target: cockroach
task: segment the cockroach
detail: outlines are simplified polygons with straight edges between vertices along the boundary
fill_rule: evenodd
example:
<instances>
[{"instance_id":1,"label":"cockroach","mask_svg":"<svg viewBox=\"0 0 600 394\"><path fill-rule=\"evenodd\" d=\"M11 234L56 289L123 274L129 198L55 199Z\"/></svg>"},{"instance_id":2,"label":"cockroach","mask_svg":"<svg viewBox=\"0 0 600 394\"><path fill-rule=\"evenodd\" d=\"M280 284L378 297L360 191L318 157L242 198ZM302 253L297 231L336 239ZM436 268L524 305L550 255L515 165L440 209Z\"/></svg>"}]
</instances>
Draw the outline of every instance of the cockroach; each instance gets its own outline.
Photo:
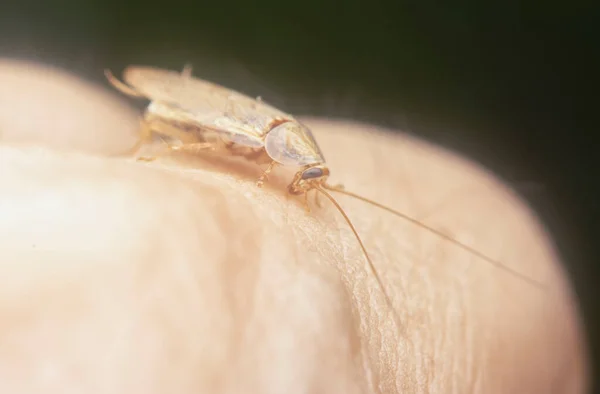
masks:
<instances>
[{"instance_id":1,"label":"cockroach","mask_svg":"<svg viewBox=\"0 0 600 394\"><path fill-rule=\"evenodd\" d=\"M260 98L256 99L213 83L192 77L191 67L187 66L180 72L140 66L131 66L124 71L122 83L109 70L104 71L107 79L116 89L129 96L151 100L143 116L139 141L131 152L135 152L155 134L178 141L180 145L167 145L171 151L197 152L203 149L214 150L217 145L222 145L229 154L237 154L261 164L268 165L257 181L257 186L261 188L275 166L294 167L298 169L287 188L291 195L303 195L308 208L307 194L313 190L328 199L341 214L356 238L371 271L380 286L389 307L394 310L391 300L359 234L349 217L331 193L340 193L357 199L382 209L448 241L471 254L537 287L544 287L540 283L508 267L465 244L407 215L367 198L346 190L341 186L328 184L330 172L322 152L309 128L292 116L263 102Z\"/></svg>"}]
</instances>

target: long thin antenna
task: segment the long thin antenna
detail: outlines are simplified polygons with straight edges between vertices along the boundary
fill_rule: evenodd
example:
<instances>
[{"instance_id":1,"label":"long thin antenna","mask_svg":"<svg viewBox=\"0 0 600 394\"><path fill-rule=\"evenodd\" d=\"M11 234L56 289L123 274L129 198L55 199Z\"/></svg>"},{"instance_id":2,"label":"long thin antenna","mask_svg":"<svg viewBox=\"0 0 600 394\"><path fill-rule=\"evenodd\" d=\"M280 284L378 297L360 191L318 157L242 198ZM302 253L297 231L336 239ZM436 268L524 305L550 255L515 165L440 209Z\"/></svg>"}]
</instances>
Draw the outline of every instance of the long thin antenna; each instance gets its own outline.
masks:
<instances>
[{"instance_id":1,"label":"long thin antenna","mask_svg":"<svg viewBox=\"0 0 600 394\"><path fill-rule=\"evenodd\" d=\"M380 208L401 218L444 239L454 244L472 254L486 261L494 266L519 278L539 288L545 288L545 285L499 262L458 241L452 237L445 234L440 231L428 226L409 216L379 203L351 192L325 184L321 184L322 187L332 191L347 195Z\"/></svg>"},{"instance_id":2,"label":"long thin antenna","mask_svg":"<svg viewBox=\"0 0 600 394\"><path fill-rule=\"evenodd\" d=\"M390 297L370 257L357 231L352 223L350 219L342 208L332 195L327 192L320 187L315 185L315 189L329 199L332 203L342 215L354 234L367 261L370 269L377 281L384 295L388 307L394 315L398 328L400 328L400 319L396 312Z\"/></svg>"}]
</instances>

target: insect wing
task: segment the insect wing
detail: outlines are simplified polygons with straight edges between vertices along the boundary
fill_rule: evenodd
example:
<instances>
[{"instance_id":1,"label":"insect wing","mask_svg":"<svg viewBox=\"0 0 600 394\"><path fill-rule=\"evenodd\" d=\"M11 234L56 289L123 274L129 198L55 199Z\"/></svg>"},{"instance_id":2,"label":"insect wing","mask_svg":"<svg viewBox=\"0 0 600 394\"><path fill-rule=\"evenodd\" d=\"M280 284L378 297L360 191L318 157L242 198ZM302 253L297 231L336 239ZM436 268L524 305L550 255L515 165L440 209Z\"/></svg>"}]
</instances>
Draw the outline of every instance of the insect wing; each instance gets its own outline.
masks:
<instances>
[{"instance_id":1,"label":"insect wing","mask_svg":"<svg viewBox=\"0 0 600 394\"><path fill-rule=\"evenodd\" d=\"M219 85L195 78L190 77L178 72L147 67L128 67L124 73L124 80L138 91L154 102L160 102L185 113L185 119L178 119L219 130L232 141L246 146L259 147L263 145L263 140L273 121L281 119L293 119L290 115L257 100Z\"/></svg>"}]
</instances>

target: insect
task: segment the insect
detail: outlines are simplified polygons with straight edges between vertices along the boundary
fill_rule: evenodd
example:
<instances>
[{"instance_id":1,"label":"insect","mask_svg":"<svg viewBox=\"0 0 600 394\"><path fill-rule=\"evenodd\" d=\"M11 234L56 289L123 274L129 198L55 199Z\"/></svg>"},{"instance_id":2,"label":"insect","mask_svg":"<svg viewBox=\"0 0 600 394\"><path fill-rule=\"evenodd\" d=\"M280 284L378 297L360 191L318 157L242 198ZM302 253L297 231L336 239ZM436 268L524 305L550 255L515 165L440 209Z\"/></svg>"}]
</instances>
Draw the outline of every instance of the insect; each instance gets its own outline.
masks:
<instances>
[{"instance_id":1,"label":"insect","mask_svg":"<svg viewBox=\"0 0 600 394\"><path fill-rule=\"evenodd\" d=\"M119 81L109 70L105 72L107 79L116 89L129 96L151 100L143 116L139 141L132 149L133 153L155 133L163 137L180 142L179 145L168 144L168 148L173 151L197 152L205 149L214 150L219 147L227 154L241 156L258 163L268 165L258 180L257 185L262 186L275 166L299 167L288 187L288 192L294 195L303 195L308 207L307 194L313 190L327 198L338 210L352 231L358 242L370 269L385 296L388 306L393 310L391 301L383 283L356 229L350 219L331 192L344 194L378 207L442 238L497 267L539 287L541 284L439 231L426 225L411 217L367 198L328 183L330 172L323 155L310 130L294 117L263 102L226 88L191 76L191 67L187 66L180 72L147 67L128 67L122 76L125 82Z\"/></svg>"}]
</instances>

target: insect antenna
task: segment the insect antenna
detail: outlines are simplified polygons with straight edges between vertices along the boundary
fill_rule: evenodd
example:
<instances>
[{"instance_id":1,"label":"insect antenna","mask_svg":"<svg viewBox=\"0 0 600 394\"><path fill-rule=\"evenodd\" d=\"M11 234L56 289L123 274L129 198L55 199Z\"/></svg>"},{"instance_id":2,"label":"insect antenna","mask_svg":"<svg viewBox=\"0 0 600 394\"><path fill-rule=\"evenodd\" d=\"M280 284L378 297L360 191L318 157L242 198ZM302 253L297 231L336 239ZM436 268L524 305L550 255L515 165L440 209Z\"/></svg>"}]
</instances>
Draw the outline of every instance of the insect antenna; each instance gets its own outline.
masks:
<instances>
[{"instance_id":1,"label":"insect antenna","mask_svg":"<svg viewBox=\"0 0 600 394\"><path fill-rule=\"evenodd\" d=\"M452 237L434 228L430 227L411 217L375 201L346 190L326 184L322 184L321 187L331 191L346 195L370 204L395 215L409 222L438 236L439 237L452 243L466 251L488 262L497 268L509 273L539 288L545 288L545 285L491 258L471 247L458 241Z\"/></svg>"},{"instance_id":2,"label":"insect antenna","mask_svg":"<svg viewBox=\"0 0 600 394\"><path fill-rule=\"evenodd\" d=\"M388 307L392 312L394 316L396 324L400 327L400 319L396 312L390 297L368 253L356 229L350 219L335 198L329 193L320 187L321 186L313 185L316 191L324 195L337 209L344 218L347 223L354 234L367 261L370 269L377 281L383 293Z\"/></svg>"}]
</instances>

